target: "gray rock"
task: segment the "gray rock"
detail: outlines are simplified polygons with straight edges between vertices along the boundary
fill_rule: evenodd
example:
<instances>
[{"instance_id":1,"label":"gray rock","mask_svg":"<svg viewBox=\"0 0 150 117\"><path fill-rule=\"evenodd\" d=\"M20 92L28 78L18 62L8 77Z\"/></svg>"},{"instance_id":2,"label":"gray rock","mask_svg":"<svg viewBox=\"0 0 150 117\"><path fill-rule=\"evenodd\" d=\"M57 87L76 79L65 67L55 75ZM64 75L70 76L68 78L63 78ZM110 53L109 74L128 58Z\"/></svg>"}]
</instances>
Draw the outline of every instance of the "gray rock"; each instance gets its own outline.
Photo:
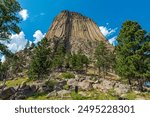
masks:
<instances>
[{"instance_id":1,"label":"gray rock","mask_svg":"<svg viewBox=\"0 0 150 117\"><path fill-rule=\"evenodd\" d=\"M54 86L54 90L57 91L59 91L63 89L63 87L68 83L66 82L68 81L64 80L59 82Z\"/></svg>"},{"instance_id":2,"label":"gray rock","mask_svg":"<svg viewBox=\"0 0 150 117\"><path fill-rule=\"evenodd\" d=\"M58 96L61 96L62 97L71 93L71 91L66 90L62 90L57 92Z\"/></svg>"},{"instance_id":3,"label":"gray rock","mask_svg":"<svg viewBox=\"0 0 150 117\"><path fill-rule=\"evenodd\" d=\"M70 86L77 86L78 82L74 79L70 79L67 81L67 85Z\"/></svg>"},{"instance_id":4,"label":"gray rock","mask_svg":"<svg viewBox=\"0 0 150 117\"><path fill-rule=\"evenodd\" d=\"M50 92L47 96L47 98L52 97L54 97L58 95L57 92L58 91L52 91L54 92Z\"/></svg>"},{"instance_id":5,"label":"gray rock","mask_svg":"<svg viewBox=\"0 0 150 117\"><path fill-rule=\"evenodd\" d=\"M93 88L96 89L100 89L101 88L100 84L93 84Z\"/></svg>"},{"instance_id":6,"label":"gray rock","mask_svg":"<svg viewBox=\"0 0 150 117\"><path fill-rule=\"evenodd\" d=\"M9 87L7 88L3 88L5 89L1 92L0 97L2 99L8 99L17 92L16 91L13 87Z\"/></svg>"},{"instance_id":7,"label":"gray rock","mask_svg":"<svg viewBox=\"0 0 150 117\"><path fill-rule=\"evenodd\" d=\"M34 92L35 92L40 88L36 85L31 85L30 87L33 93Z\"/></svg>"},{"instance_id":8,"label":"gray rock","mask_svg":"<svg viewBox=\"0 0 150 117\"><path fill-rule=\"evenodd\" d=\"M117 95L121 95L126 93L129 92L130 88L130 86L128 85L123 84L119 83L116 83L114 87L114 91L115 90Z\"/></svg>"},{"instance_id":9,"label":"gray rock","mask_svg":"<svg viewBox=\"0 0 150 117\"><path fill-rule=\"evenodd\" d=\"M26 87L27 83L26 85L26 81L25 81L21 83L20 88L22 88Z\"/></svg>"},{"instance_id":10,"label":"gray rock","mask_svg":"<svg viewBox=\"0 0 150 117\"><path fill-rule=\"evenodd\" d=\"M92 82L88 80L84 80L84 81L78 83L79 88L83 90L90 90L94 87L92 87Z\"/></svg>"},{"instance_id":11,"label":"gray rock","mask_svg":"<svg viewBox=\"0 0 150 117\"><path fill-rule=\"evenodd\" d=\"M101 79L100 84L98 87L99 90L100 88L100 91L105 92L106 92L114 88L115 82L116 81L113 81L105 79Z\"/></svg>"}]
</instances>

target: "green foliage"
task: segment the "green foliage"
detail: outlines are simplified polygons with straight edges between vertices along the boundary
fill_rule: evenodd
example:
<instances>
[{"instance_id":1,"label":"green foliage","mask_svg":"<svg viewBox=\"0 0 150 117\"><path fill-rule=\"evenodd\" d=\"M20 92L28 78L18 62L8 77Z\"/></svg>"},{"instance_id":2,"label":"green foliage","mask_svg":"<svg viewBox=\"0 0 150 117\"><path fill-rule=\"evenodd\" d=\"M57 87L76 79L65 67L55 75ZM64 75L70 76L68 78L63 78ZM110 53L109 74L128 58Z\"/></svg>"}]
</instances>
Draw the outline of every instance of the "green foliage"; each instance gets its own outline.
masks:
<instances>
[{"instance_id":1,"label":"green foliage","mask_svg":"<svg viewBox=\"0 0 150 117\"><path fill-rule=\"evenodd\" d=\"M74 54L71 56L70 63L71 68L75 70L83 70L84 66L87 68L85 69L87 69L89 62L89 60L86 55L84 55L81 51L81 50L76 54Z\"/></svg>"},{"instance_id":2,"label":"green foliage","mask_svg":"<svg viewBox=\"0 0 150 117\"><path fill-rule=\"evenodd\" d=\"M15 0L0 0L0 38L4 38L9 36L11 34L9 33L15 32L13 33L18 33L20 32L20 28L17 26L17 22L18 24L21 20L19 16L18 17L18 13L21 9L21 7L19 3Z\"/></svg>"},{"instance_id":3,"label":"green foliage","mask_svg":"<svg viewBox=\"0 0 150 117\"><path fill-rule=\"evenodd\" d=\"M74 92L71 93L71 98L74 100L86 100L88 98L81 95Z\"/></svg>"},{"instance_id":4,"label":"green foliage","mask_svg":"<svg viewBox=\"0 0 150 117\"><path fill-rule=\"evenodd\" d=\"M98 46L95 51L96 65L98 67L99 71L99 76L100 74L101 69L102 69L104 77L105 77L105 75L108 69L110 69L111 66L113 62L114 62L112 58L113 58L114 54L109 50L107 48L105 43L101 41L99 45Z\"/></svg>"},{"instance_id":5,"label":"green foliage","mask_svg":"<svg viewBox=\"0 0 150 117\"><path fill-rule=\"evenodd\" d=\"M63 89L68 90L69 90L69 85L65 85L63 88Z\"/></svg>"},{"instance_id":6,"label":"green foliage","mask_svg":"<svg viewBox=\"0 0 150 117\"><path fill-rule=\"evenodd\" d=\"M129 81L133 78L139 80L139 84L143 85L142 84L142 81L145 79L150 77L150 41L150 37L145 30L142 29L140 25L136 22L130 21L125 21L127 22L123 23L122 28L117 39L118 43L118 45L116 48L116 70L117 72L121 77L129 79Z\"/></svg>"},{"instance_id":7,"label":"green foliage","mask_svg":"<svg viewBox=\"0 0 150 117\"><path fill-rule=\"evenodd\" d=\"M45 85L48 87L49 91L53 91L54 89L54 87L57 83L57 81L53 80L48 80L50 81L46 81L45 84Z\"/></svg>"},{"instance_id":8,"label":"green foliage","mask_svg":"<svg viewBox=\"0 0 150 117\"><path fill-rule=\"evenodd\" d=\"M29 70L28 75L30 79L41 79L46 78L50 71L52 66L51 50L48 45L49 44L47 39L45 37L38 45L35 50L35 55L33 55L32 61L31 61Z\"/></svg>"},{"instance_id":9,"label":"green foliage","mask_svg":"<svg viewBox=\"0 0 150 117\"><path fill-rule=\"evenodd\" d=\"M62 77L66 79L75 78L75 75L73 73L67 72L66 73L62 73Z\"/></svg>"},{"instance_id":10,"label":"green foliage","mask_svg":"<svg viewBox=\"0 0 150 117\"><path fill-rule=\"evenodd\" d=\"M54 68L58 69L63 67L65 58L65 52L66 54L64 45L60 44L57 48L54 54L53 63L53 68Z\"/></svg>"}]
</instances>

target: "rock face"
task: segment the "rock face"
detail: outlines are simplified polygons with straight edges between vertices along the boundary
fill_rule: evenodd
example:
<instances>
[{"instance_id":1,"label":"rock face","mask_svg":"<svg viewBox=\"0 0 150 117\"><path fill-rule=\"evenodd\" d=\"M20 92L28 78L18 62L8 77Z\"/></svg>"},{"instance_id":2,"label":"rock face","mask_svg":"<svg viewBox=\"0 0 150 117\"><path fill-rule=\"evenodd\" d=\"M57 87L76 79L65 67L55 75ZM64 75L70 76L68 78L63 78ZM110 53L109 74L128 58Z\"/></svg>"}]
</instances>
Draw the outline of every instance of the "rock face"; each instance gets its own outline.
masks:
<instances>
[{"instance_id":1,"label":"rock face","mask_svg":"<svg viewBox=\"0 0 150 117\"><path fill-rule=\"evenodd\" d=\"M94 48L96 47L99 41L102 41L107 44L108 48L112 49L113 47L108 43L98 27L95 22L94 23L91 19L80 14L75 12L63 11L54 19L54 20L51 26L46 35L46 38L51 42L51 46L57 45L60 44L60 43L65 45L66 50L71 52L75 52L75 53L80 49L87 55L89 55L89 53L93 53Z\"/></svg>"}]
</instances>

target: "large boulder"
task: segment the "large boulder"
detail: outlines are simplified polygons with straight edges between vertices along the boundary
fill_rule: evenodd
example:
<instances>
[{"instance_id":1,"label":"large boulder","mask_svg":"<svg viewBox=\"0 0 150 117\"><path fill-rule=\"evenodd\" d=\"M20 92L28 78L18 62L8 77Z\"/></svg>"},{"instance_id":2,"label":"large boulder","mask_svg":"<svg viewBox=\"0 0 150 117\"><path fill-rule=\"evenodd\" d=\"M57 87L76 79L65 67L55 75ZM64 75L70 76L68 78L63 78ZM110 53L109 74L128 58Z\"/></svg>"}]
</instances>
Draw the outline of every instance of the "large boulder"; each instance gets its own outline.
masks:
<instances>
[{"instance_id":1,"label":"large boulder","mask_svg":"<svg viewBox=\"0 0 150 117\"><path fill-rule=\"evenodd\" d=\"M130 88L130 86L125 84L122 84L118 82L118 83L115 84L114 89L117 95L121 95L126 93L129 92Z\"/></svg>"},{"instance_id":2,"label":"large boulder","mask_svg":"<svg viewBox=\"0 0 150 117\"><path fill-rule=\"evenodd\" d=\"M76 79L69 79L67 82L68 87L69 86L73 86L74 87L78 85L78 81L77 83Z\"/></svg>"},{"instance_id":3,"label":"large boulder","mask_svg":"<svg viewBox=\"0 0 150 117\"><path fill-rule=\"evenodd\" d=\"M17 92L16 91L13 87L6 87L8 88L4 88L4 89L0 94L0 98L3 99L8 99Z\"/></svg>"},{"instance_id":4,"label":"large boulder","mask_svg":"<svg viewBox=\"0 0 150 117\"><path fill-rule=\"evenodd\" d=\"M101 84L97 87L101 90L99 91L106 92L114 88L115 82L115 81L105 79L101 79L100 83Z\"/></svg>"},{"instance_id":5,"label":"large boulder","mask_svg":"<svg viewBox=\"0 0 150 117\"><path fill-rule=\"evenodd\" d=\"M78 87L83 90L91 90L93 88L92 85L94 83L89 80L85 80L83 81L78 83Z\"/></svg>"}]
</instances>

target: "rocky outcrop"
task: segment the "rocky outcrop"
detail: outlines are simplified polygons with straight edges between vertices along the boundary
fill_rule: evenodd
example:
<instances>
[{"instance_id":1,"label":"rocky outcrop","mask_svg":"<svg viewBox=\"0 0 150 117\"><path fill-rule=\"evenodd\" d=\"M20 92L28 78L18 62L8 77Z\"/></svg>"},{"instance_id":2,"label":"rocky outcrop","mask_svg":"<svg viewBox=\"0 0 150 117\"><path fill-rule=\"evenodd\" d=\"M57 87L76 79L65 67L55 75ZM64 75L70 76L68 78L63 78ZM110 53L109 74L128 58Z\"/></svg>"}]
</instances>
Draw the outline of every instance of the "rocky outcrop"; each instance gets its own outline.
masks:
<instances>
[{"instance_id":1,"label":"rocky outcrop","mask_svg":"<svg viewBox=\"0 0 150 117\"><path fill-rule=\"evenodd\" d=\"M108 43L98 27L95 22L91 21L93 20L80 14L75 12L63 11L54 19L54 20L51 26L46 35L46 37L50 42L51 46L55 46L61 43L62 44L64 44L67 51L76 52L80 49L87 55L88 55L94 52L94 49L97 45L99 41L102 41L107 44L108 48L112 49L113 47Z\"/></svg>"}]
</instances>

